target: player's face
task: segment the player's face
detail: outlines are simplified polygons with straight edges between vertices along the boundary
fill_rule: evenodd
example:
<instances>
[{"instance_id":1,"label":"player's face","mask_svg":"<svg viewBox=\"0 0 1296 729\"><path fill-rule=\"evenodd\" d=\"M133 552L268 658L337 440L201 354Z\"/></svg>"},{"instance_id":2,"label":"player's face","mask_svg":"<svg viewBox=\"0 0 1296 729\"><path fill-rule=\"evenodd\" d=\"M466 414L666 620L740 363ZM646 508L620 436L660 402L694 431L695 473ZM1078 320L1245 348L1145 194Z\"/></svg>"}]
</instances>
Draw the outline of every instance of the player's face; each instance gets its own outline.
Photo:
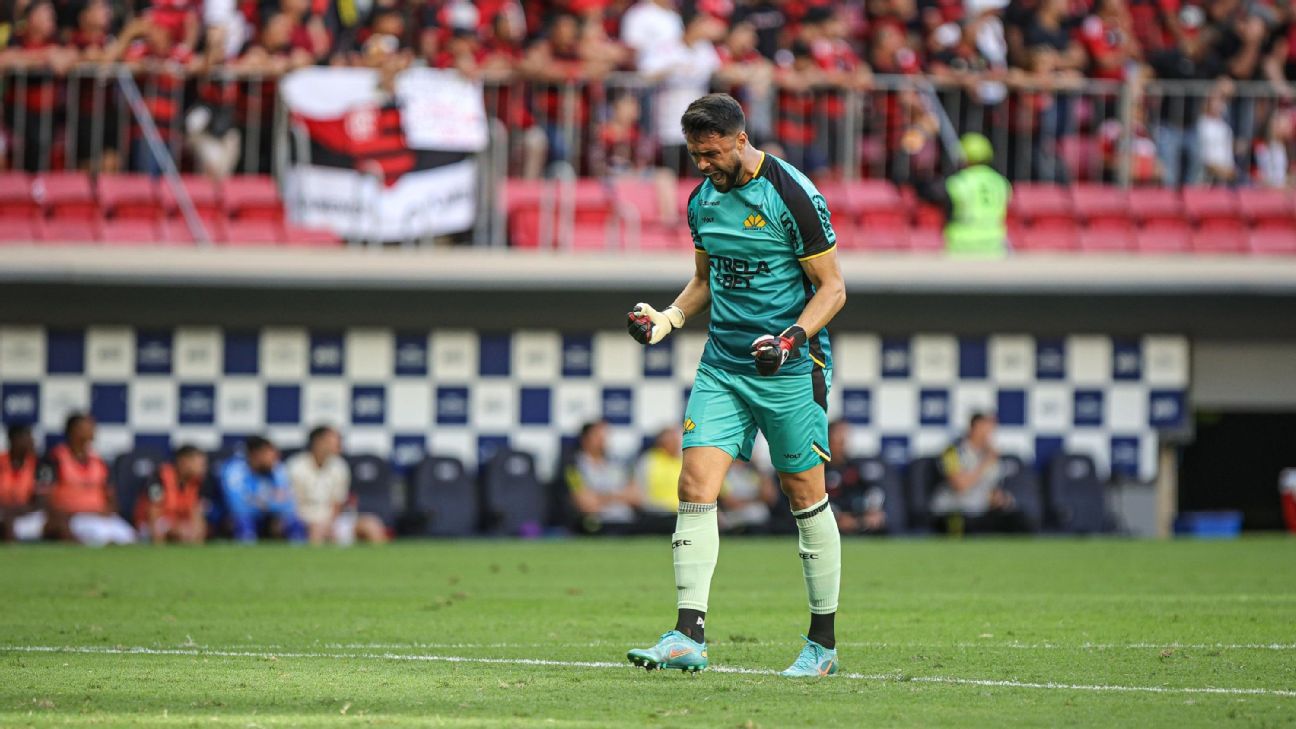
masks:
<instances>
[{"instance_id":1,"label":"player's face","mask_svg":"<svg viewBox=\"0 0 1296 729\"><path fill-rule=\"evenodd\" d=\"M742 172L741 152L749 141L745 132L740 132L736 135L726 136L712 133L707 135L691 136L686 140L688 151L698 169L712 181L714 187L720 192L726 192L737 186Z\"/></svg>"},{"instance_id":2,"label":"player's face","mask_svg":"<svg viewBox=\"0 0 1296 729\"><path fill-rule=\"evenodd\" d=\"M208 467L207 456L200 452L190 454L176 462L176 468L182 480L188 480L201 477L205 475Z\"/></svg>"}]
</instances>

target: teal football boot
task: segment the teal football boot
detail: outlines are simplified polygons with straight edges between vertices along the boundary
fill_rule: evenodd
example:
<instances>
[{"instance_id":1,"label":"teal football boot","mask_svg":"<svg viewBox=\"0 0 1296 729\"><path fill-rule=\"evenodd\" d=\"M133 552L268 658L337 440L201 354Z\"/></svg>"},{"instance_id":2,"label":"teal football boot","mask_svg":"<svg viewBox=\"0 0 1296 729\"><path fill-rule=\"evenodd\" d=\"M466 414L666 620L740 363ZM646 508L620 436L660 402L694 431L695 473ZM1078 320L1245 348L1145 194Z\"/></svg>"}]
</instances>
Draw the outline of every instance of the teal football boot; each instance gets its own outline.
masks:
<instances>
[{"instance_id":1,"label":"teal football boot","mask_svg":"<svg viewBox=\"0 0 1296 729\"><path fill-rule=\"evenodd\" d=\"M708 665L707 650L705 643L699 643L678 631L672 630L662 635L657 645L643 649L632 649L626 653L628 660L635 665L650 671L656 669L672 669L695 673L706 669Z\"/></svg>"},{"instance_id":2,"label":"teal football boot","mask_svg":"<svg viewBox=\"0 0 1296 729\"><path fill-rule=\"evenodd\" d=\"M828 649L804 636L805 644L797 658L790 667L779 673L785 677L821 677L835 674L838 670L838 658L836 649Z\"/></svg>"}]
</instances>

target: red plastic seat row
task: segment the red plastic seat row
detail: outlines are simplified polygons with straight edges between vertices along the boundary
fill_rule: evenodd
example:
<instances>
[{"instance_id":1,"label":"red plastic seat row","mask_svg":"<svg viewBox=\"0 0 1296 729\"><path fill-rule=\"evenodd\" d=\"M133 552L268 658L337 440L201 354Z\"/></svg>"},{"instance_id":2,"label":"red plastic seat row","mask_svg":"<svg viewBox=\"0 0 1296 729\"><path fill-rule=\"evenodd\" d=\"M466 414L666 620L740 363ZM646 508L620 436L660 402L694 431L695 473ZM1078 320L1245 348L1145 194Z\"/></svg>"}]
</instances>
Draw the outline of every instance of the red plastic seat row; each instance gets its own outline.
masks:
<instances>
[{"instance_id":1,"label":"red plastic seat row","mask_svg":"<svg viewBox=\"0 0 1296 729\"><path fill-rule=\"evenodd\" d=\"M50 173L33 177L21 172L0 173L0 217L7 219L45 214L49 217L158 219L181 216L180 205L170 183L144 175L102 175L94 182L88 174L77 172ZM260 219L278 221L283 220L283 207L276 184L267 176L235 176L218 183L203 176L181 175L181 182L199 215L205 218Z\"/></svg>"},{"instance_id":2,"label":"red plastic seat row","mask_svg":"<svg viewBox=\"0 0 1296 729\"><path fill-rule=\"evenodd\" d=\"M53 218L48 220L35 218L6 220L0 227L0 244L41 243L45 245L97 243L120 245L192 245L195 241L188 228L182 222L139 219L102 220L75 218ZM330 231L280 224L274 220L232 220L218 227L208 226L207 233L214 244L224 246L264 246L291 245L321 247L338 246L342 241Z\"/></svg>"}]
</instances>

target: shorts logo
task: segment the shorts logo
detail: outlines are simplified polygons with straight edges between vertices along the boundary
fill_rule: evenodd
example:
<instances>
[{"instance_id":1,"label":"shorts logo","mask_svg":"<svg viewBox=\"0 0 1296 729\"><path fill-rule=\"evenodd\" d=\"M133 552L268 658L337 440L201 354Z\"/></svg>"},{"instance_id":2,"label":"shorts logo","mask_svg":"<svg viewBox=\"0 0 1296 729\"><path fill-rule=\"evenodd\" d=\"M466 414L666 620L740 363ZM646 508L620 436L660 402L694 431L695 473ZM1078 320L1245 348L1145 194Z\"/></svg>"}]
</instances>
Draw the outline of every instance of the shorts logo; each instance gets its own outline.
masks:
<instances>
[{"instance_id":1,"label":"shorts logo","mask_svg":"<svg viewBox=\"0 0 1296 729\"><path fill-rule=\"evenodd\" d=\"M746 218L743 223L745 229L750 229L755 228L760 229L766 227L766 220L758 213L753 213Z\"/></svg>"},{"instance_id":2,"label":"shorts logo","mask_svg":"<svg viewBox=\"0 0 1296 729\"><path fill-rule=\"evenodd\" d=\"M796 460L800 459L801 455L800 453L784 453L783 456L786 460Z\"/></svg>"},{"instance_id":3,"label":"shorts logo","mask_svg":"<svg viewBox=\"0 0 1296 729\"><path fill-rule=\"evenodd\" d=\"M692 546L692 541L685 539L681 539L673 541L672 546L673 549L683 546Z\"/></svg>"},{"instance_id":4,"label":"shorts logo","mask_svg":"<svg viewBox=\"0 0 1296 729\"><path fill-rule=\"evenodd\" d=\"M801 552L800 551L799 555L802 560L816 560L820 557L816 554Z\"/></svg>"},{"instance_id":5,"label":"shorts logo","mask_svg":"<svg viewBox=\"0 0 1296 729\"><path fill-rule=\"evenodd\" d=\"M683 431L686 433L692 432L697 426L695 422L690 418L685 420L683 427Z\"/></svg>"}]
</instances>

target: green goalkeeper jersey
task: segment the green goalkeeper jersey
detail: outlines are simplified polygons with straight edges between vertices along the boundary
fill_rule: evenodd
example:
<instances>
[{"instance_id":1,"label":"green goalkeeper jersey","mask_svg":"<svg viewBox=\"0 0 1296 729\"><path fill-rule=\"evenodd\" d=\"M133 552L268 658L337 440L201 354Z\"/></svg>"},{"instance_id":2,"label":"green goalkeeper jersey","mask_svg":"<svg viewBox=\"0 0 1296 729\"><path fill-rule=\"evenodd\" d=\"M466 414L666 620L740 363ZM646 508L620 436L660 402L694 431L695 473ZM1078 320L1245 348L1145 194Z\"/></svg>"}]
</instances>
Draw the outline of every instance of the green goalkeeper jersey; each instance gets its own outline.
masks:
<instances>
[{"instance_id":1,"label":"green goalkeeper jersey","mask_svg":"<svg viewBox=\"0 0 1296 729\"><path fill-rule=\"evenodd\" d=\"M826 202L810 180L784 160L765 154L753 179L725 193L717 191L709 179L702 182L690 196L686 214L696 250L709 255L711 301L709 337L701 362L733 372L756 375L750 345L762 334L778 334L795 322L816 289L801 268L801 262L830 252L837 243ZM826 327L809 339L803 351L785 363L776 376L806 375L816 368L831 370L831 357L828 332Z\"/></svg>"}]
</instances>

